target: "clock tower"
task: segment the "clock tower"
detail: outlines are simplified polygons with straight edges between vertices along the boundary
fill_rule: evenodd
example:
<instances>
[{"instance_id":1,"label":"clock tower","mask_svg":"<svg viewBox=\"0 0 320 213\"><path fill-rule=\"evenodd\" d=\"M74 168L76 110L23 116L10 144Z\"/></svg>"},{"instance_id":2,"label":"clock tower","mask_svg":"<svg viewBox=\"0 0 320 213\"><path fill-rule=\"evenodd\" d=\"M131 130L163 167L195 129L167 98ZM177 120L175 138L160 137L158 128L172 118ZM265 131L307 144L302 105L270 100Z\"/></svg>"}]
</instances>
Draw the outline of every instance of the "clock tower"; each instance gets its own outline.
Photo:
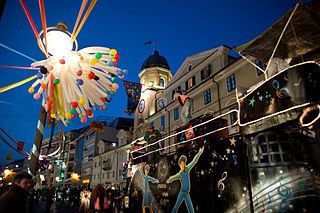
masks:
<instances>
[{"instance_id":1,"label":"clock tower","mask_svg":"<svg viewBox=\"0 0 320 213\"><path fill-rule=\"evenodd\" d=\"M141 97L137 108L135 114L134 123L135 121L135 132L136 138L143 136L144 134L145 125L149 123L148 118L156 112L165 106L166 102L165 96L162 92L172 78L172 74L168 63L165 57L161 56L157 50L146 59L142 65L141 70L139 74L140 82L142 84Z\"/></svg>"}]
</instances>

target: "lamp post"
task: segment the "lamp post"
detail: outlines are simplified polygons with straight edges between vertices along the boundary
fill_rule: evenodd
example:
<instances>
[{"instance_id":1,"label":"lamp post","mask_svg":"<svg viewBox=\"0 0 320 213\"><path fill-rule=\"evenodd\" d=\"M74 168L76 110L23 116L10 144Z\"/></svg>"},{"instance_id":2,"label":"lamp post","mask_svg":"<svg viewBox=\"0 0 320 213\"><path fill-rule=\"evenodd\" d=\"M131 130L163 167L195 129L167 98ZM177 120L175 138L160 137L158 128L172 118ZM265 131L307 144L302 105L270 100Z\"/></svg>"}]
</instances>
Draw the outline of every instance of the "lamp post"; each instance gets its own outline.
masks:
<instances>
[{"instance_id":1,"label":"lamp post","mask_svg":"<svg viewBox=\"0 0 320 213\"><path fill-rule=\"evenodd\" d=\"M38 44L41 51L46 55L46 48L50 55L63 55L68 52L72 51L74 43L76 51L78 46L76 40L73 41L71 33L67 31L67 26L64 22L59 22L56 27L49 27L47 30L47 46L45 49L44 45L45 43L43 38L42 42L39 38ZM47 117L47 113L45 107L41 106L39 118L37 124L36 135L31 151L31 159L30 159L28 172L35 177L37 172L39 155L40 153L45 127ZM48 71L45 67L41 67L40 72L45 75ZM42 30L39 34L39 37L44 34Z\"/></svg>"}]
</instances>

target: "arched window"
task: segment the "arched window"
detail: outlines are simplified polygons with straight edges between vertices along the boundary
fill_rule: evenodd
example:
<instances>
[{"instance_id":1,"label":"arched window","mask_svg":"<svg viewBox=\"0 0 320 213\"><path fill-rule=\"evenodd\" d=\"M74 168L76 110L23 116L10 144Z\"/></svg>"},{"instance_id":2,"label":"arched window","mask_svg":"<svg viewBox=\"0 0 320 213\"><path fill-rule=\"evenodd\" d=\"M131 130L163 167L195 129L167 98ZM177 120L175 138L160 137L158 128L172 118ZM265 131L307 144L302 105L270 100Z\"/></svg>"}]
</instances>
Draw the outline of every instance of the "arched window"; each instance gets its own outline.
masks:
<instances>
[{"instance_id":1,"label":"arched window","mask_svg":"<svg viewBox=\"0 0 320 213\"><path fill-rule=\"evenodd\" d=\"M165 87L165 81L164 77L160 77L159 82L159 86L161 87Z\"/></svg>"}]
</instances>

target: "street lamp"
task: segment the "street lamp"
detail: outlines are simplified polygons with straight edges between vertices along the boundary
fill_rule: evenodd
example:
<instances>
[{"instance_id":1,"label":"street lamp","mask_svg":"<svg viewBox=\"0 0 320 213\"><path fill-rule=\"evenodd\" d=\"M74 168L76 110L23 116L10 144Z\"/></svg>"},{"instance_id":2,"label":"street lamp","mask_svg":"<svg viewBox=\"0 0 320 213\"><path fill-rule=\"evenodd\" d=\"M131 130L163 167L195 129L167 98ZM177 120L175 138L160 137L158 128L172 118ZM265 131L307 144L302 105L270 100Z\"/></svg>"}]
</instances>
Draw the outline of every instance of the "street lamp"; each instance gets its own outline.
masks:
<instances>
[{"instance_id":1,"label":"street lamp","mask_svg":"<svg viewBox=\"0 0 320 213\"><path fill-rule=\"evenodd\" d=\"M47 32L46 36L47 42L47 48L45 49L45 38L42 38L42 40L39 40L38 43L40 49L45 55L46 53L46 49L47 49L48 53L53 56L64 56L69 53L73 50L73 47L75 47L74 51L77 51L78 45L76 39L72 39L72 35L67 29L67 25L63 22L59 22L56 27L51 27L47 28ZM40 38L43 34L43 31L40 31L39 36Z\"/></svg>"},{"instance_id":2,"label":"street lamp","mask_svg":"<svg viewBox=\"0 0 320 213\"><path fill-rule=\"evenodd\" d=\"M47 50L50 55L63 55L73 50L73 46L75 46L75 51L77 51L78 45L76 39L72 39L72 34L67 31L67 26L64 22L59 22L56 27L49 27L47 30L47 39L46 43L44 38L38 40L38 45L41 51L47 56ZM46 122L47 112L43 105L40 111L40 115L38 121L35 140L31 151L32 155L30 161L29 173L30 173L34 176L36 175L37 165L38 160L41 148L41 144L43 139L44 130ZM45 67L40 67L44 75L48 72ZM39 38L44 34L43 29L39 34ZM45 48L45 44L48 46Z\"/></svg>"},{"instance_id":3,"label":"street lamp","mask_svg":"<svg viewBox=\"0 0 320 213\"><path fill-rule=\"evenodd\" d=\"M78 173L72 173L71 176L71 180L76 183L77 182L81 181L80 180L80 177Z\"/></svg>"}]
</instances>

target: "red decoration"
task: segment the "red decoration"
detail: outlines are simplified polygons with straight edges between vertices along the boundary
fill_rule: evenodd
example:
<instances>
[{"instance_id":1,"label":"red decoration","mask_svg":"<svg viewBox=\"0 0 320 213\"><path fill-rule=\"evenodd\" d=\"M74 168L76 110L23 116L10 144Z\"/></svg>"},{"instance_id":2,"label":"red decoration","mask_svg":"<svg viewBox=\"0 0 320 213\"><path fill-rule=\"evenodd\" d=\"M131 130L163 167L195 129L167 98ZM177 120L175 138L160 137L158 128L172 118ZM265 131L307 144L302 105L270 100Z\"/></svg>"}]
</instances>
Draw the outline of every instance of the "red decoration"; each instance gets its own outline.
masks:
<instances>
[{"instance_id":1,"label":"red decoration","mask_svg":"<svg viewBox=\"0 0 320 213\"><path fill-rule=\"evenodd\" d=\"M78 107L78 103L76 102L72 102L70 103L72 107L73 108L77 108Z\"/></svg>"},{"instance_id":2,"label":"red decoration","mask_svg":"<svg viewBox=\"0 0 320 213\"><path fill-rule=\"evenodd\" d=\"M88 75L89 80L90 79L94 79L95 78L95 74L91 71Z\"/></svg>"}]
</instances>

